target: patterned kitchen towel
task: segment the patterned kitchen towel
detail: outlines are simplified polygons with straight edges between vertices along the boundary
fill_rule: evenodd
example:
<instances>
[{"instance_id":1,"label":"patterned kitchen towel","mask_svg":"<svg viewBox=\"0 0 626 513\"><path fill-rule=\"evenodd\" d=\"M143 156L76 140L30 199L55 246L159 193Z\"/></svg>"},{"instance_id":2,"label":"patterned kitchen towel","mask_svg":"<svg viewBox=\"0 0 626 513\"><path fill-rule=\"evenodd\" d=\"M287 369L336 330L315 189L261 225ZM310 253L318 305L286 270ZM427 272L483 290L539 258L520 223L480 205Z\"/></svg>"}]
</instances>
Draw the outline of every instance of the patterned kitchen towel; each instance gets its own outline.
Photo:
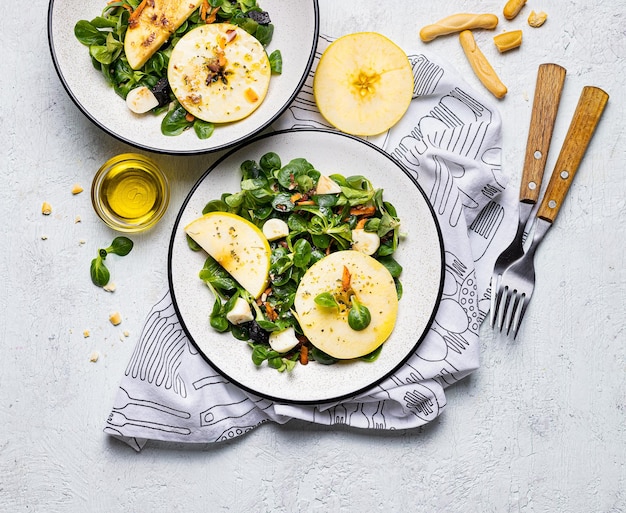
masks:
<instances>
[{"instance_id":1,"label":"patterned kitchen towel","mask_svg":"<svg viewBox=\"0 0 626 513\"><path fill-rule=\"evenodd\" d=\"M479 368L479 328L489 309L489 281L495 259L511 240L517 224L517 192L507 185L501 169L501 120L494 101L469 87L450 65L437 56L418 52L409 54L415 78L414 98L404 118L386 134L367 139L384 150L414 175L426 193L440 223L445 249L445 271L443 295L433 323L420 346L402 367L385 381L361 394L341 402L314 406L277 403L251 394L230 383L207 363L187 338L176 316L169 291L165 291L148 315L139 340L123 377L104 431L140 450L148 440L202 443L232 439L267 421L283 423L295 418L326 425L344 424L357 428L386 429L404 429L417 427L435 419L446 406L445 389ZM331 128L317 111L312 93L312 71L303 89L285 113L273 125L274 129L313 127ZM321 36L313 69L332 39Z\"/></svg>"}]
</instances>

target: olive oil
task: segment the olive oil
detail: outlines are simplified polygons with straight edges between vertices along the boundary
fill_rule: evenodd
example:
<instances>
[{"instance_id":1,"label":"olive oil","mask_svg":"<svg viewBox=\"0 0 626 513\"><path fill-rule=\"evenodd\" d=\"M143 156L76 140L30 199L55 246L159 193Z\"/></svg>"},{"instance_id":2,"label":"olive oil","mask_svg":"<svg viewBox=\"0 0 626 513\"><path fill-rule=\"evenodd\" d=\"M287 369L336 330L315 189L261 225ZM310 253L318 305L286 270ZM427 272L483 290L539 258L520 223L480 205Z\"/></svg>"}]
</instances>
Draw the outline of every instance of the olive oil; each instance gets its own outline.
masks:
<instances>
[{"instance_id":1,"label":"olive oil","mask_svg":"<svg viewBox=\"0 0 626 513\"><path fill-rule=\"evenodd\" d=\"M126 232L143 230L151 226L161 218L167 207L169 200L169 189L167 179L153 161L141 155L135 154L123 154L113 158L103 165L94 178L92 189L92 199L97 213L110 227Z\"/></svg>"}]
</instances>

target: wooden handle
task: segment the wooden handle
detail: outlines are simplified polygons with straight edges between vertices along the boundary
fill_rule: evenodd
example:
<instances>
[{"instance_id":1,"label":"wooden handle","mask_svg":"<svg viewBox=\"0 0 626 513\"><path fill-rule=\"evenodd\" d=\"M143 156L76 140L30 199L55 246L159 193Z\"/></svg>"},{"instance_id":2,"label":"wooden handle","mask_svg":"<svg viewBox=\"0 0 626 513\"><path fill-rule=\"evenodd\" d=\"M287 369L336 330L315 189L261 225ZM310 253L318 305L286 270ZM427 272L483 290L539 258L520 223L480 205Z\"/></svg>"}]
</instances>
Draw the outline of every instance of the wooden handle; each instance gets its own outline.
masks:
<instances>
[{"instance_id":1,"label":"wooden handle","mask_svg":"<svg viewBox=\"0 0 626 513\"><path fill-rule=\"evenodd\" d=\"M572 182L603 112L609 97L605 91L596 87L586 86L582 92L569 128L543 199L536 216L552 223L555 219Z\"/></svg>"},{"instance_id":2,"label":"wooden handle","mask_svg":"<svg viewBox=\"0 0 626 513\"><path fill-rule=\"evenodd\" d=\"M539 66L527 143L523 173L520 188L520 201L528 203L537 203L554 127L566 74L566 69L554 63L546 63Z\"/></svg>"}]
</instances>

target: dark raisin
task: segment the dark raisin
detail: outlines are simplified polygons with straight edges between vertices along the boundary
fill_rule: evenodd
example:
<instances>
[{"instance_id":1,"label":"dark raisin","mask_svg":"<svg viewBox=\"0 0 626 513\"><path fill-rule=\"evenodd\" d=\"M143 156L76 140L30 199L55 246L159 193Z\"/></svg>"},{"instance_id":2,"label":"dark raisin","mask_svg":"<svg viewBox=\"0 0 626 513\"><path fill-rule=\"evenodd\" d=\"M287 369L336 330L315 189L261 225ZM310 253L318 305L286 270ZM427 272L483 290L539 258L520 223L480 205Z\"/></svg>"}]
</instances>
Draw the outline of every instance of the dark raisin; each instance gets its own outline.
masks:
<instances>
[{"instance_id":1,"label":"dark raisin","mask_svg":"<svg viewBox=\"0 0 626 513\"><path fill-rule=\"evenodd\" d=\"M269 334L266 330L262 329L256 321L250 321L248 328L250 340L256 343L267 344L269 343Z\"/></svg>"},{"instance_id":2,"label":"dark raisin","mask_svg":"<svg viewBox=\"0 0 626 513\"><path fill-rule=\"evenodd\" d=\"M269 15L266 11L249 11L247 14L248 17L261 25L267 25L271 23L271 21Z\"/></svg>"},{"instance_id":3,"label":"dark raisin","mask_svg":"<svg viewBox=\"0 0 626 513\"><path fill-rule=\"evenodd\" d=\"M157 99L159 103L159 107L166 105L170 103L170 88L169 83L167 77L162 77L155 85L152 89L152 93L154 94Z\"/></svg>"}]
</instances>

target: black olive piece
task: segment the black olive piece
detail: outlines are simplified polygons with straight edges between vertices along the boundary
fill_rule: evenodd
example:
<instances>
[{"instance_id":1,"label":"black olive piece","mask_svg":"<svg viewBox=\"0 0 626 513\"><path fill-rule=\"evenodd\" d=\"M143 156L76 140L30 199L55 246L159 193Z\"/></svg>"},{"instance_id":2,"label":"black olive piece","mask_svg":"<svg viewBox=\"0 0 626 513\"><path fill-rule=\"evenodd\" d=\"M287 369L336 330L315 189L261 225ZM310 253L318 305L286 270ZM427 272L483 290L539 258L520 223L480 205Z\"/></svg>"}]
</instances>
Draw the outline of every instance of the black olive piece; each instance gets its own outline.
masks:
<instances>
[{"instance_id":1,"label":"black olive piece","mask_svg":"<svg viewBox=\"0 0 626 513\"><path fill-rule=\"evenodd\" d=\"M261 25L267 25L271 23L271 21L268 12L264 11L249 11L247 14L248 17L256 22Z\"/></svg>"},{"instance_id":2,"label":"black olive piece","mask_svg":"<svg viewBox=\"0 0 626 513\"><path fill-rule=\"evenodd\" d=\"M170 103L170 88L169 83L167 77L162 77L154 86L151 91L155 96L159 103L158 107L161 107Z\"/></svg>"}]
</instances>

